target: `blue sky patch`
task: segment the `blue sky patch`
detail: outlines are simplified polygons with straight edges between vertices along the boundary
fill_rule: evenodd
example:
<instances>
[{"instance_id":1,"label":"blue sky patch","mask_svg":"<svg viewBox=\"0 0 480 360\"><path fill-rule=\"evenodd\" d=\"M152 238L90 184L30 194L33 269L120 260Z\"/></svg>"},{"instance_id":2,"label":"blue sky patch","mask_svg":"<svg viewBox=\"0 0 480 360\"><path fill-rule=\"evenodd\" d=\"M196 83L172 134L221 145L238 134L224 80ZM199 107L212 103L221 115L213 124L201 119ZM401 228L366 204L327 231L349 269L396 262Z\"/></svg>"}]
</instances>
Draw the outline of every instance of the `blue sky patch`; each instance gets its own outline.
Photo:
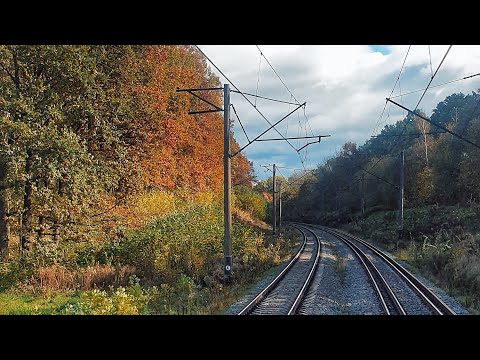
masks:
<instances>
[{"instance_id":1,"label":"blue sky patch","mask_svg":"<svg viewBox=\"0 0 480 360\"><path fill-rule=\"evenodd\" d=\"M375 52L379 52L383 54L384 55L386 55L390 53L390 50L384 45L369 45Z\"/></svg>"}]
</instances>

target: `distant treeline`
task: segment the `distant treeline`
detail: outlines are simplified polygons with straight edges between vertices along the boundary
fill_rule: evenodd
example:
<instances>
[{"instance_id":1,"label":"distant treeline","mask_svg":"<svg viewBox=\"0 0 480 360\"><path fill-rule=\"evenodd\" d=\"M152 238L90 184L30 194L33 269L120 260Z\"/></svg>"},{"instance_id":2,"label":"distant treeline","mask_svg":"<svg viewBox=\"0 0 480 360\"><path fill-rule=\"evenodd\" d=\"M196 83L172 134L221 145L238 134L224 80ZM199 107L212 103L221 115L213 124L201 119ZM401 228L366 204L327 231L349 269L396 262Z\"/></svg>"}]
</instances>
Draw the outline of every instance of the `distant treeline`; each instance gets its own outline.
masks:
<instances>
[{"instance_id":1,"label":"distant treeline","mask_svg":"<svg viewBox=\"0 0 480 360\"><path fill-rule=\"evenodd\" d=\"M458 204L464 205L470 202L480 203L480 150L448 133L438 133L442 130L417 117L410 114L394 125L386 125L378 136L370 139L360 147L353 143L346 143L338 154L319 167L310 175L306 176L296 184L286 188L287 183L291 183L302 174L298 174L284 181L285 190L282 195L282 214L285 219L334 224L358 219L362 213L362 197L364 201L364 215L374 211L398 209L400 176L400 152L405 150L405 208L431 204L450 205ZM431 120L446 127L476 143L480 143L480 95L473 91L471 95L453 94L437 105L431 116ZM271 178L257 185L261 191L271 187Z\"/></svg>"}]
</instances>

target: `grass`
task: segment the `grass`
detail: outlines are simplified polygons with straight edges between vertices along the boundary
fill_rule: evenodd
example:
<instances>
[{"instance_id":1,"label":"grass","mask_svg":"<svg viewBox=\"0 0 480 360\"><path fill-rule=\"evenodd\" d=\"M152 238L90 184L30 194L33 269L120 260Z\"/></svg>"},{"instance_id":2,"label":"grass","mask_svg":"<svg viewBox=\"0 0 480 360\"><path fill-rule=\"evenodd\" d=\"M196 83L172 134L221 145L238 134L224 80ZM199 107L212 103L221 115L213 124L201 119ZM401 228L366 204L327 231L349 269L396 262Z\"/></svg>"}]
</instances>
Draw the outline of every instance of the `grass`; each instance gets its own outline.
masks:
<instances>
[{"instance_id":1,"label":"grass","mask_svg":"<svg viewBox=\"0 0 480 360\"><path fill-rule=\"evenodd\" d=\"M0 314L23 315L72 314L99 314L103 313L136 314L224 314L227 308L239 298L245 295L258 280L279 271L278 264L283 261L288 259L299 242L299 237L296 232L290 231L274 239L271 235L265 236L265 241L269 247L275 248L276 260L249 270L245 269L250 275L240 278L230 286L198 289L194 281L187 277L182 277L178 283L171 286L161 287L154 291L152 286L146 285L142 288L137 285L131 285L125 289L131 298L126 299L126 295L119 298L116 290L111 289L106 292L84 291L69 291L62 289L45 293L36 293L26 292L13 288L4 292L0 293ZM143 310L129 303L141 298L150 293L147 305ZM110 309L112 301L115 307L123 306L123 312L114 309Z\"/></svg>"},{"instance_id":2,"label":"grass","mask_svg":"<svg viewBox=\"0 0 480 360\"><path fill-rule=\"evenodd\" d=\"M79 292L65 292L49 295L37 296L12 292L6 292L0 293L0 315L40 315L61 314L67 304L72 304L78 301L79 297Z\"/></svg>"},{"instance_id":3,"label":"grass","mask_svg":"<svg viewBox=\"0 0 480 360\"><path fill-rule=\"evenodd\" d=\"M347 258L344 257L339 254L336 246L332 246L332 255L334 256L335 262L335 270L339 278L342 285L346 284L345 283L346 276Z\"/></svg>"}]
</instances>

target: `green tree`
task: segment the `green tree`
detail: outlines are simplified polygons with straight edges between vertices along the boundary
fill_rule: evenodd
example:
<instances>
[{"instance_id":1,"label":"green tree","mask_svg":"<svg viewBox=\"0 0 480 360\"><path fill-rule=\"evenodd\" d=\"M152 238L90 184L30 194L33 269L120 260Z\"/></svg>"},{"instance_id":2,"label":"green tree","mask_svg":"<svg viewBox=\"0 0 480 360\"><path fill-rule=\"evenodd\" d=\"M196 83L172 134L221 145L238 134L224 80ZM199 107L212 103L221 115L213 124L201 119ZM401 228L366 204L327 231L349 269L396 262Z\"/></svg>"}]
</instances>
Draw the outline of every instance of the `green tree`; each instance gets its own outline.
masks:
<instances>
[{"instance_id":1,"label":"green tree","mask_svg":"<svg viewBox=\"0 0 480 360\"><path fill-rule=\"evenodd\" d=\"M85 235L90 221L99 210L106 206L101 195L109 194L114 195L119 186L125 164L126 149L122 141L122 125L129 120L129 114L124 112L126 105L118 86L121 79L120 69L123 59L128 54L128 48L101 46L0 46L0 82L1 136L6 140L1 143L0 153L4 166L2 204L11 196L11 206L18 225L21 243L24 248L47 234L57 241L59 236L67 237ZM1 228L5 228L4 220Z\"/></svg>"}]
</instances>

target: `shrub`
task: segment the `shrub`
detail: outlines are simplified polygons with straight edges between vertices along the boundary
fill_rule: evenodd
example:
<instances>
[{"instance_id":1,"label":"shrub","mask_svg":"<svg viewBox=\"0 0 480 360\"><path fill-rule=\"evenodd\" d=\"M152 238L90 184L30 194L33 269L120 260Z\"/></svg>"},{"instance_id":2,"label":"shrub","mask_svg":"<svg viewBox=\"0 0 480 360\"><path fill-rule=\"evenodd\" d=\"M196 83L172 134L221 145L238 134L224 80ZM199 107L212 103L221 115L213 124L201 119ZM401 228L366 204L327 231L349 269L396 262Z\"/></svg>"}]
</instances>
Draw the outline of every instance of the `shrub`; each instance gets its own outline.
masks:
<instances>
[{"instance_id":1,"label":"shrub","mask_svg":"<svg viewBox=\"0 0 480 360\"><path fill-rule=\"evenodd\" d=\"M218 287L221 282L223 274L222 266L223 260L223 213L221 205L217 203L211 204L193 204L177 212L156 220L142 229L126 232L122 240L107 242L103 251L110 254L114 263L128 264L138 269L140 275L144 276L152 284L166 284L175 287L183 276L190 278L196 284L213 288ZM235 256L234 261L244 267L241 271L254 273L274 264L278 256L278 247L265 247L263 236L256 232L251 228L234 220L232 232L232 245ZM238 279L244 277L237 272Z\"/></svg>"},{"instance_id":2,"label":"shrub","mask_svg":"<svg viewBox=\"0 0 480 360\"><path fill-rule=\"evenodd\" d=\"M239 186L234 188L234 205L244 211L245 211L255 218L262 220L265 220L267 212L267 203L262 195L255 191L247 187L243 186Z\"/></svg>"},{"instance_id":3,"label":"shrub","mask_svg":"<svg viewBox=\"0 0 480 360\"><path fill-rule=\"evenodd\" d=\"M128 288L120 287L116 289L110 288L110 292L95 289L90 291L83 292L78 303L68 305L63 313L73 315L133 315L144 314L148 312L147 304L158 291L155 287L148 290L143 290L140 286L137 278L132 277L131 284Z\"/></svg>"},{"instance_id":4,"label":"shrub","mask_svg":"<svg viewBox=\"0 0 480 360\"><path fill-rule=\"evenodd\" d=\"M175 211L179 207L180 203L180 199L173 194L168 192L163 191L153 190L152 192L139 196L137 200L137 206L139 210L142 214L151 218L157 218L165 216Z\"/></svg>"},{"instance_id":5,"label":"shrub","mask_svg":"<svg viewBox=\"0 0 480 360\"><path fill-rule=\"evenodd\" d=\"M0 262L0 290L2 291L7 289L13 286L19 282L23 281L33 275L34 271L33 263L29 262L27 258L22 256L22 257L3 262Z\"/></svg>"}]
</instances>

